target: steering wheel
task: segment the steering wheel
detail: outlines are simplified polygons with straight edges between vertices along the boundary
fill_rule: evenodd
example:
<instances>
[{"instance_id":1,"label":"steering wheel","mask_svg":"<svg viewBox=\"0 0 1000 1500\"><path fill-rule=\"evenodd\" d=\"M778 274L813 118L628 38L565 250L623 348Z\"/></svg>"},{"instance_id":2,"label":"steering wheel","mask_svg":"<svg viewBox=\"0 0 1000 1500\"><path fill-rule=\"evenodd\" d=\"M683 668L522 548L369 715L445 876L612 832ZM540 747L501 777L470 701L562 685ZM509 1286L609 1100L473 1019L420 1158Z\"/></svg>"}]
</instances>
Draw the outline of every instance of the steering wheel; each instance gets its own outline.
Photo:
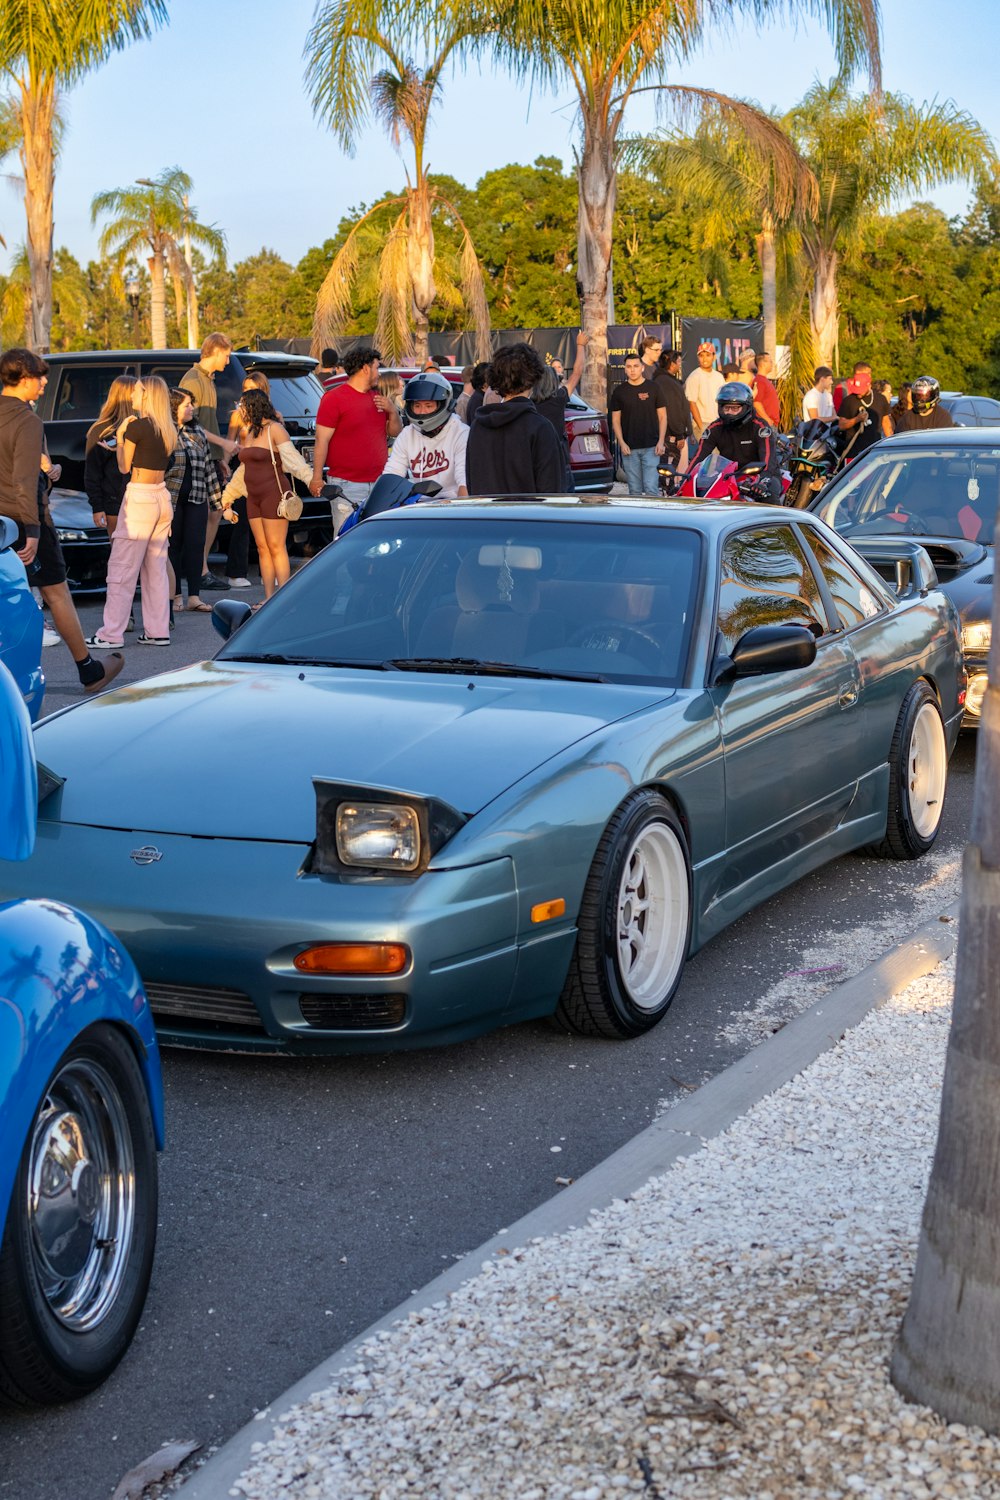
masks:
<instances>
[{"instance_id":1,"label":"steering wheel","mask_svg":"<svg viewBox=\"0 0 1000 1500\"><path fill-rule=\"evenodd\" d=\"M652 636L640 629L609 618L594 621L577 630L567 642L567 646L619 651L633 656L651 669L660 667L662 656L662 647ZM616 637L616 645L608 644L611 637ZM634 644L638 646L638 650L633 649Z\"/></svg>"}]
</instances>

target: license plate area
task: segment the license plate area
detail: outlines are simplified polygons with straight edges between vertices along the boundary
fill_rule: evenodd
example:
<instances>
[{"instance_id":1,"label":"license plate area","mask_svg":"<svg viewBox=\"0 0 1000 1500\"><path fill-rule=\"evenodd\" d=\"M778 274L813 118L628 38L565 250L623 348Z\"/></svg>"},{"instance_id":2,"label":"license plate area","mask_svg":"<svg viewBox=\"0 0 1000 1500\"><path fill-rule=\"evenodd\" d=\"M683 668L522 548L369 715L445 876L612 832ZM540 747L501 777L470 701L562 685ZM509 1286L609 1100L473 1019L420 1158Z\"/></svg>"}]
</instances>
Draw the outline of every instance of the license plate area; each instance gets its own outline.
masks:
<instances>
[{"instance_id":1,"label":"license plate area","mask_svg":"<svg viewBox=\"0 0 1000 1500\"><path fill-rule=\"evenodd\" d=\"M603 453L604 449L602 440L600 435L584 435L583 443L584 451L590 453Z\"/></svg>"}]
</instances>

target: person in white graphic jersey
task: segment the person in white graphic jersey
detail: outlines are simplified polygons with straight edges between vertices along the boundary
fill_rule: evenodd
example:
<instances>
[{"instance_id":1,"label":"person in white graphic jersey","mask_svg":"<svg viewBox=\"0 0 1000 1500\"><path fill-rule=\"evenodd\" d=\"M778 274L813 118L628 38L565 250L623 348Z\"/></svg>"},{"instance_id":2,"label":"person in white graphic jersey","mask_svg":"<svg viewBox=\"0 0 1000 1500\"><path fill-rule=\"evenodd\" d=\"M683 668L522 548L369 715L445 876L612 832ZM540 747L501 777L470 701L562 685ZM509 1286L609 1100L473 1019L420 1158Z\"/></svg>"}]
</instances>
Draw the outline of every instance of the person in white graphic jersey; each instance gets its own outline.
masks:
<instances>
[{"instance_id":1,"label":"person in white graphic jersey","mask_svg":"<svg viewBox=\"0 0 1000 1500\"><path fill-rule=\"evenodd\" d=\"M441 486L440 499L452 499L468 495L466 476L466 450L470 430L453 412L456 394L450 382L438 371L428 370L410 379L404 388L403 407L407 424L394 443L383 472L409 478L414 481L431 480Z\"/></svg>"}]
</instances>

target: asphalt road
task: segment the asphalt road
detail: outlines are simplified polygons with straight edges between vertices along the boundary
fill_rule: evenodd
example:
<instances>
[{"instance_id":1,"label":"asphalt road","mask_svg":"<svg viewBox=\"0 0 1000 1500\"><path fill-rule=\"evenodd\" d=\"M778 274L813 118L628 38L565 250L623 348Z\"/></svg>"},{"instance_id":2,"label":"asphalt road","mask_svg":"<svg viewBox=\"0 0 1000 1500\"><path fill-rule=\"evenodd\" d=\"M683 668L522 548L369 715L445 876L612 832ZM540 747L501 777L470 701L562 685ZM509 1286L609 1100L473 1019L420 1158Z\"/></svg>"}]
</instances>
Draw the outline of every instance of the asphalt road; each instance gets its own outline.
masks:
<instances>
[{"instance_id":1,"label":"asphalt road","mask_svg":"<svg viewBox=\"0 0 1000 1500\"><path fill-rule=\"evenodd\" d=\"M576 1178L650 1122L663 1102L696 1087L828 987L859 969L954 897L956 872L971 813L974 742L966 737L956 753L942 834L930 858L903 866L854 856L839 860L738 922L690 963L671 1013L655 1032L627 1044L562 1037L541 1023L515 1027L448 1049L384 1057L308 1061L166 1052L168 1148L161 1161L161 1221L152 1289L136 1344L110 1382L87 1401L56 1411L0 1415L0 1500L104 1500L127 1470L170 1438L219 1444L303 1373L461 1255L559 1190L556 1177ZM170 649L130 647L122 682L208 655L216 639L207 616L181 617ZM45 651L50 709L77 697L69 655L59 646ZM99 617L94 607L81 611L88 634Z\"/></svg>"}]
</instances>

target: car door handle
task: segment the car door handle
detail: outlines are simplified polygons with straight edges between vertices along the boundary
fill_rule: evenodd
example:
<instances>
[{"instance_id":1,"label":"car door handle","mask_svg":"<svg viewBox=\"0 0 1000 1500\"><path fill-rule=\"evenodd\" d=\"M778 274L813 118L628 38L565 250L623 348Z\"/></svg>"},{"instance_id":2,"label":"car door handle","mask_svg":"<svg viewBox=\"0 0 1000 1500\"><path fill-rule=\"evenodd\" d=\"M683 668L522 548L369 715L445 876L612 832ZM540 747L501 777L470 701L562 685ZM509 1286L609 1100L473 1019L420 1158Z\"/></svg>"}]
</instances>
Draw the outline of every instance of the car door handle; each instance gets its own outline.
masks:
<instances>
[{"instance_id":1,"label":"car door handle","mask_svg":"<svg viewBox=\"0 0 1000 1500\"><path fill-rule=\"evenodd\" d=\"M841 690L838 701L841 708L849 708L857 703L859 696L859 691L856 685L852 684Z\"/></svg>"}]
</instances>

